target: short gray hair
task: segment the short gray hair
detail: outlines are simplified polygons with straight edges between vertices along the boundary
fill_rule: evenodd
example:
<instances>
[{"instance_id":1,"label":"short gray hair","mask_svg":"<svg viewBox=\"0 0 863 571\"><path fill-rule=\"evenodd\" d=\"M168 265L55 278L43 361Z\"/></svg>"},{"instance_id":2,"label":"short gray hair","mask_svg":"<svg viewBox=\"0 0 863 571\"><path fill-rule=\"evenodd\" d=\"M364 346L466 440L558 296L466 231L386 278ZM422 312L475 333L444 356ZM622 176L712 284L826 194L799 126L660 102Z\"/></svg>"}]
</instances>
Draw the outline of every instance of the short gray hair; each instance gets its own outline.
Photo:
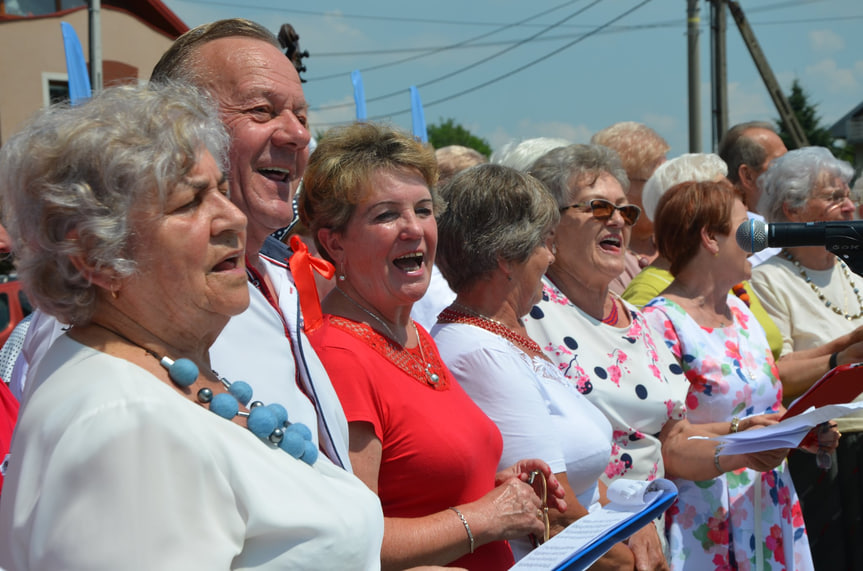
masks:
<instances>
[{"instance_id":1,"label":"short gray hair","mask_svg":"<svg viewBox=\"0 0 863 571\"><path fill-rule=\"evenodd\" d=\"M614 150L600 145L575 144L551 150L536 161L529 173L540 180L550 192L560 208L568 206L576 190L593 184L604 173L609 174L618 181L625 193L629 187L629 180L618 155Z\"/></svg>"},{"instance_id":2,"label":"short gray hair","mask_svg":"<svg viewBox=\"0 0 863 571\"><path fill-rule=\"evenodd\" d=\"M0 149L0 198L4 205L4 221L11 236L19 276L33 304L67 324L85 324L91 319L97 289L69 260L80 255L94 268L115 273L120 279L136 272L132 211L154 203L162 205L193 167L202 149L208 149L222 168L226 169L228 137L211 102L194 88L174 84L153 88L145 86L109 88L79 106L55 105L41 111Z\"/></svg>"},{"instance_id":3,"label":"short gray hair","mask_svg":"<svg viewBox=\"0 0 863 571\"><path fill-rule=\"evenodd\" d=\"M812 196L812 191L827 177L840 178L848 184L854 175L854 170L849 163L835 158L828 148L820 147L805 147L790 151L781 157L774 159L765 172L758 180L761 195L758 205L758 212L762 213L768 222L788 222L783 206L796 210L802 208Z\"/></svg>"},{"instance_id":4,"label":"short gray hair","mask_svg":"<svg viewBox=\"0 0 863 571\"><path fill-rule=\"evenodd\" d=\"M499 165L485 164L472 167L459 173L441 188L441 195L448 203L447 209L438 219L439 236L436 263L452 289L458 293L494 271L500 259L519 263L527 260L537 247L543 243L544 236L559 222L560 215L554 202L538 180L514 169Z\"/></svg>"},{"instance_id":5,"label":"short gray hair","mask_svg":"<svg viewBox=\"0 0 863 571\"><path fill-rule=\"evenodd\" d=\"M571 141L559 138L540 137L517 141L511 141L492 154L490 162L513 168L522 172L528 172L537 159L552 149L570 145Z\"/></svg>"},{"instance_id":6,"label":"short gray hair","mask_svg":"<svg viewBox=\"0 0 863 571\"><path fill-rule=\"evenodd\" d=\"M764 121L752 121L738 124L730 128L719 143L717 153L727 165L729 180L736 185L740 182L739 173L739 167L744 164L759 171L767 157L767 151L763 146L753 139L744 135L748 130L761 129L776 133L776 129L772 123Z\"/></svg>"},{"instance_id":7,"label":"short gray hair","mask_svg":"<svg viewBox=\"0 0 863 571\"><path fill-rule=\"evenodd\" d=\"M281 50L282 49L275 35L262 25L246 19L232 18L203 24L189 30L180 36L161 57L151 73L151 81L157 82L174 81L182 81L201 86L203 81L198 54L200 47L209 42L224 38L246 38L259 40L268 43Z\"/></svg>"},{"instance_id":8,"label":"short gray hair","mask_svg":"<svg viewBox=\"0 0 863 571\"><path fill-rule=\"evenodd\" d=\"M708 182L726 176L728 172L727 164L716 154L698 153L688 153L672 159L660 165L646 182L642 194L642 201L644 213L652 222L655 218L656 210L660 200L664 193L674 186L684 182Z\"/></svg>"}]
</instances>

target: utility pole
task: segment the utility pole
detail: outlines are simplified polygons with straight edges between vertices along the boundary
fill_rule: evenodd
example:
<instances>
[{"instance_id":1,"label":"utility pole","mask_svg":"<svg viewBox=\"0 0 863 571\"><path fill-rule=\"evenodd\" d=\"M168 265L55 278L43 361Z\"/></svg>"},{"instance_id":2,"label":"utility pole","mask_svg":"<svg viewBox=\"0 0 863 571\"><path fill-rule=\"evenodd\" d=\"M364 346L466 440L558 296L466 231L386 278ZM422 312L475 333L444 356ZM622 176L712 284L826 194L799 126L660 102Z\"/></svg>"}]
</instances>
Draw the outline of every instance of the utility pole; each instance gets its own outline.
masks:
<instances>
[{"instance_id":1,"label":"utility pole","mask_svg":"<svg viewBox=\"0 0 863 571\"><path fill-rule=\"evenodd\" d=\"M747 20L738 2L731 0L726 0L731 14L741 33L743 40L747 47L783 122L796 148L808 146L808 140L780 86L773 73Z\"/></svg>"},{"instance_id":2,"label":"utility pole","mask_svg":"<svg viewBox=\"0 0 863 571\"><path fill-rule=\"evenodd\" d=\"M700 100L699 31L700 18L698 0L687 0L687 13L688 63L689 135L689 150L693 153L701 152Z\"/></svg>"},{"instance_id":3,"label":"utility pole","mask_svg":"<svg viewBox=\"0 0 863 571\"><path fill-rule=\"evenodd\" d=\"M89 54L91 82L91 89L94 95L101 91L103 86L102 60L101 23L101 0L88 0Z\"/></svg>"},{"instance_id":4,"label":"utility pole","mask_svg":"<svg viewBox=\"0 0 863 571\"><path fill-rule=\"evenodd\" d=\"M719 142L728 129L727 63L726 56L726 37L727 21L725 9L725 0L709 0L711 4L711 72L712 100L712 146L715 151Z\"/></svg>"}]
</instances>

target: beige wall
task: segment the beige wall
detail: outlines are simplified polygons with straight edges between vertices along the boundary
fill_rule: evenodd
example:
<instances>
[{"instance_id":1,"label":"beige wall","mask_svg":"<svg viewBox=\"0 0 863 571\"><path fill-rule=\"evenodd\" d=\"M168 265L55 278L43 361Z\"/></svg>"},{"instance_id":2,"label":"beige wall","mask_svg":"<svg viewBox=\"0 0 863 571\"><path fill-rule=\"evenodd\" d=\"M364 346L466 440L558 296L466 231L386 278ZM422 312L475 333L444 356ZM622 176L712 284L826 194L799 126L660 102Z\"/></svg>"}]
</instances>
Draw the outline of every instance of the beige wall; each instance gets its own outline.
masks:
<instances>
[{"instance_id":1,"label":"beige wall","mask_svg":"<svg viewBox=\"0 0 863 571\"><path fill-rule=\"evenodd\" d=\"M89 62L88 45L88 18L86 8L59 18L42 18L0 23L0 145L17 131L25 119L41 107L46 99L44 75L51 74L59 78L66 78L65 58L60 23L65 20L75 28L82 46L85 58ZM102 7L102 60L115 60L137 68L139 79L146 80L155 64L172 42L170 38L126 13Z\"/></svg>"}]
</instances>

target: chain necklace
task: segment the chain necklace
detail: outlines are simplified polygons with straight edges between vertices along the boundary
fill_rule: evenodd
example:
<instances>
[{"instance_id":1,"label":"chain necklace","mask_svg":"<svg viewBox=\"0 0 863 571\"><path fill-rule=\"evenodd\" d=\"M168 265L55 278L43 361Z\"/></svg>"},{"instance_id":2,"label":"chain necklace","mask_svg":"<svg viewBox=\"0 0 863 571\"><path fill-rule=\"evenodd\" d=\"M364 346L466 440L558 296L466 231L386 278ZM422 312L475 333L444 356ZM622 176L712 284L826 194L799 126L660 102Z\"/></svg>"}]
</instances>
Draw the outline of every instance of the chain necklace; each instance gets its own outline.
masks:
<instances>
[{"instance_id":1,"label":"chain necklace","mask_svg":"<svg viewBox=\"0 0 863 571\"><path fill-rule=\"evenodd\" d=\"M845 277L857 299L859 311L853 315L848 314L844 308L840 309L836 304L828 300L820 288L813 282L800 262L791 255L787 250L783 250L783 256L794 265L800 275L824 304L835 313L843 317L849 321L863 317L863 299L851 276L851 273L846 264L841 260L837 259Z\"/></svg>"},{"instance_id":2,"label":"chain necklace","mask_svg":"<svg viewBox=\"0 0 863 571\"><path fill-rule=\"evenodd\" d=\"M337 285L335 289L339 291L349 302L372 318L384 328L392 340L396 341L397 337L389 326L378 316L360 304L350 296Z\"/></svg>"},{"instance_id":3,"label":"chain necklace","mask_svg":"<svg viewBox=\"0 0 863 571\"><path fill-rule=\"evenodd\" d=\"M449 307L443 310L437 320L442 323L464 323L478 327L505 338L524 351L529 354L544 355L540 345L530 338L521 335L499 321L484 315L460 303L456 302ZM453 309L456 307L462 310Z\"/></svg>"},{"instance_id":4,"label":"chain necklace","mask_svg":"<svg viewBox=\"0 0 863 571\"><path fill-rule=\"evenodd\" d=\"M416 336L421 360L420 364L423 366L425 373L429 380L433 385L437 385L440 379L439 375L433 372L431 362L426 359L422 345L422 341L419 332L415 323L411 320ZM374 313L364 307L355 300L340 288L337 285L336 288L348 301L378 322L386 331L389 335L391 340L395 342L397 338L390 327L379 317ZM412 359L416 360L413 354L404 347L401 349Z\"/></svg>"}]
</instances>

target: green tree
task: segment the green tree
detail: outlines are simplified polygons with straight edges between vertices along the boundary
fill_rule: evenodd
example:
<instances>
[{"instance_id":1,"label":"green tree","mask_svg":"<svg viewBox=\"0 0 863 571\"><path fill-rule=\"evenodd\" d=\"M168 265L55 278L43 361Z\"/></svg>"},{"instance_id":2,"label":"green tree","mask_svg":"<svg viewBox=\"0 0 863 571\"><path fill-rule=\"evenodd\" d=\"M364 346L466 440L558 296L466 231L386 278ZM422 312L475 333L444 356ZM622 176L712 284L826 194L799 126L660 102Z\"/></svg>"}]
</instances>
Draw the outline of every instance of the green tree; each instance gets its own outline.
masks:
<instances>
[{"instance_id":1,"label":"green tree","mask_svg":"<svg viewBox=\"0 0 863 571\"><path fill-rule=\"evenodd\" d=\"M432 124L427 126L428 139L430 144L436 149L451 145L460 145L471 148L481 153L487 157L491 155L492 150L488 141L474 135L460 124L456 124L454 119L450 118L445 120L441 119L438 124Z\"/></svg>"},{"instance_id":2,"label":"green tree","mask_svg":"<svg viewBox=\"0 0 863 571\"><path fill-rule=\"evenodd\" d=\"M788 101L810 145L826 147L838 158L846 161L853 162L853 151L846 146L837 145L836 140L830 133L828 129L821 126L821 118L817 112L817 104L810 102L810 96L804 89L797 78L792 83L790 95ZM789 149L795 147L784 121L778 118L779 135Z\"/></svg>"}]
</instances>

